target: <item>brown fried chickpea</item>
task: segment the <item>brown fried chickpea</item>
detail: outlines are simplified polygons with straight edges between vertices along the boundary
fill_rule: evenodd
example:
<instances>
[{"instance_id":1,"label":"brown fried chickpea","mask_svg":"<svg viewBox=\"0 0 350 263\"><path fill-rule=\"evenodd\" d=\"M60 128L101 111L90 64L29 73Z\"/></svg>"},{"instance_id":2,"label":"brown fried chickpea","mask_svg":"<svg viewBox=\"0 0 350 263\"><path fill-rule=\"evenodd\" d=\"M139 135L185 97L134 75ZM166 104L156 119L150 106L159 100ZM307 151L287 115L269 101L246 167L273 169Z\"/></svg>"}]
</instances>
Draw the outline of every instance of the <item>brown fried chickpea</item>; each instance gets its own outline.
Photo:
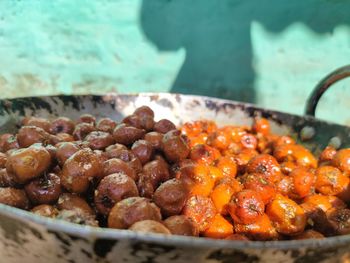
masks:
<instances>
[{"instance_id":1,"label":"brown fried chickpea","mask_svg":"<svg viewBox=\"0 0 350 263\"><path fill-rule=\"evenodd\" d=\"M131 167L134 169L137 174L141 173L142 171L142 164L140 160L130 151L129 152L128 162L127 159L123 161L126 161L130 166Z\"/></svg>"},{"instance_id":2,"label":"brown fried chickpea","mask_svg":"<svg viewBox=\"0 0 350 263\"><path fill-rule=\"evenodd\" d=\"M62 133L70 134L71 136L75 128L75 126L74 122L70 119L66 117L59 117L57 118L51 122L50 131L50 133L56 135Z\"/></svg>"},{"instance_id":3,"label":"brown fried chickpea","mask_svg":"<svg viewBox=\"0 0 350 263\"><path fill-rule=\"evenodd\" d=\"M114 129L113 134L113 136L116 142L122 144L126 145L130 145L134 143L136 141L142 138L146 132L144 131L146 130L136 128L132 126L127 126L127 125L123 123L124 124L120 124Z\"/></svg>"},{"instance_id":4,"label":"brown fried chickpea","mask_svg":"<svg viewBox=\"0 0 350 263\"><path fill-rule=\"evenodd\" d=\"M4 169L0 169L0 187L13 187L17 186L17 183L16 183L13 175L8 173L6 169L7 168L2 168Z\"/></svg>"},{"instance_id":5,"label":"brown fried chickpea","mask_svg":"<svg viewBox=\"0 0 350 263\"><path fill-rule=\"evenodd\" d=\"M63 166L63 165L67 159L73 155L75 153L80 150L80 148L76 143L70 142L62 142L64 143L59 143L57 146L56 157L59 164L59 165Z\"/></svg>"},{"instance_id":6,"label":"brown fried chickpea","mask_svg":"<svg viewBox=\"0 0 350 263\"><path fill-rule=\"evenodd\" d=\"M64 193L62 194L61 194L57 202L57 208L60 210L78 210L80 214L95 215L94 211L93 210L85 200L77 195L68 193Z\"/></svg>"},{"instance_id":7,"label":"brown fried chickpea","mask_svg":"<svg viewBox=\"0 0 350 263\"><path fill-rule=\"evenodd\" d=\"M146 131L150 131L153 129L154 123L154 113L152 109L150 107L146 106L143 106L135 110L133 115L139 116L142 128L146 130Z\"/></svg>"},{"instance_id":8,"label":"brown fried chickpea","mask_svg":"<svg viewBox=\"0 0 350 263\"><path fill-rule=\"evenodd\" d=\"M162 213L165 217L180 214L187 200L189 194L187 190L182 181L176 179L172 179L165 182L158 187L154 194L153 199L156 205L160 208Z\"/></svg>"},{"instance_id":9,"label":"brown fried chickpea","mask_svg":"<svg viewBox=\"0 0 350 263\"><path fill-rule=\"evenodd\" d=\"M170 177L169 170L166 163L163 161L159 160L156 160L149 162L143 166L143 174L152 185L155 190L158 187L160 183L167 181Z\"/></svg>"},{"instance_id":10,"label":"brown fried chickpea","mask_svg":"<svg viewBox=\"0 0 350 263\"><path fill-rule=\"evenodd\" d=\"M326 211L319 208L308 213L309 220L312 224L312 228L326 236L342 235L350 233L350 210L346 208L338 207L333 207Z\"/></svg>"},{"instance_id":11,"label":"brown fried chickpea","mask_svg":"<svg viewBox=\"0 0 350 263\"><path fill-rule=\"evenodd\" d=\"M42 146L46 148L45 149L49 152L51 159L52 164L57 164L56 159L57 148L54 146L50 144L49 144L45 146L39 143L37 144L33 144L30 148L34 147L38 147Z\"/></svg>"},{"instance_id":12,"label":"brown fried chickpea","mask_svg":"<svg viewBox=\"0 0 350 263\"><path fill-rule=\"evenodd\" d=\"M138 140L132 145L131 150L141 162L143 165L148 162L151 161L152 158L154 153L154 149L150 143L145 140Z\"/></svg>"},{"instance_id":13,"label":"brown fried chickpea","mask_svg":"<svg viewBox=\"0 0 350 263\"><path fill-rule=\"evenodd\" d=\"M108 159L111 159L116 158L128 163L132 169L133 168L135 170L136 174L140 173L142 170L142 165L141 161L137 158L135 154L130 151L123 145L119 144L115 144L106 148L106 155Z\"/></svg>"},{"instance_id":14,"label":"brown fried chickpea","mask_svg":"<svg viewBox=\"0 0 350 263\"><path fill-rule=\"evenodd\" d=\"M162 140L162 148L165 155L168 161L173 162L177 162L187 158L190 152L189 146L188 146L186 141L184 139L180 134L181 133L177 130L172 130L174 131L167 132L164 136Z\"/></svg>"},{"instance_id":15,"label":"brown fried chickpea","mask_svg":"<svg viewBox=\"0 0 350 263\"><path fill-rule=\"evenodd\" d=\"M151 131L153 128L154 124L154 120L152 116L146 114L142 115L139 115L133 114L126 117L121 121L129 126L132 126L139 129L143 129L147 131Z\"/></svg>"},{"instance_id":16,"label":"brown fried chickpea","mask_svg":"<svg viewBox=\"0 0 350 263\"><path fill-rule=\"evenodd\" d=\"M115 173L107 176L102 179L95 191L95 198L94 200L96 208L98 212L104 215L108 215L112 207L118 202L126 198L131 197L135 197L139 195L137 187L133 179L125 174L123 173Z\"/></svg>"},{"instance_id":17,"label":"brown fried chickpea","mask_svg":"<svg viewBox=\"0 0 350 263\"><path fill-rule=\"evenodd\" d=\"M29 201L26 195L25 191L21 190L22 189L17 189L10 187L0 187L0 203L3 204L23 209L28 209L29 207Z\"/></svg>"},{"instance_id":18,"label":"brown fried chickpea","mask_svg":"<svg viewBox=\"0 0 350 263\"><path fill-rule=\"evenodd\" d=\"M124 122L127 126L131 126L139 129L143 129L140 117L136 115L133 114L133 115L126 116L122 121L123 124Z\"/></svg>"},{"instance_id":19,"label":"brown fried chickpea","mask_svg":"<svg viewBox=\"0 0 350 263\"><path fill-rule=\"evenodd\" d=\"M187 169L184 167L193 167L195 164L193 160L189 159L185 159L181 161L173 164L171 165L169 170L171 178L180 178L183 169Z\"/></svg>"},{"instance_id":20,"label":"brown fried chickpea","mask_svg":"<svg viewBox=\"0 0 350 263\"><path fill-rule=\"evenodd\" d=\"M135 170L136 174L140 173L142 170L142 164L140 160L136 156L134 153L126 149L125 150L121 150L113 149L115 150L108 151L106 152L107 158L111 159L116 158L121 160L129 164L131 168Z\"/></svg>"},{"instance_id":21,"label":"brown fried chickpea","mask_svg":"<svg viewBox=\"0 0 350 263\"><path fill-rule=\"evenodd\" d=\"M150 131L152 131L154 127L155 122L153 118L154 117L148 116L144 115L146 116L140 116L139 119L140 117L140 122L142 129L143 129L149 132Z\"/></svg>"},{"instance_id":22,"label":"brown fried chickpea","mask_svg":"<svg viewBox=\"0 0 350 263\"><path fill-rule=\"evenodd\" d=\"M142 172L139 176L137 183L137 185L139 192L140 196L143 197L151 199L153 198L153 195L155 190L152 183L151 179L143 174Z\"/></svg>"},{"instance_id":23,"label":"brown fried chickpea","mask_svg":"<svg viewBox=\"0 0 350 263\"><path fill-rule=\"evenodd\" d=\"M51 218L55 218L58 214L59 212L54 206L45 204L40 205L36 206L35 207L31 209L31 212L38 215Z\"/></svg>"},{"instance_id":24,"label":"brown fried chickpea","mask_svg":"<svg viewBox=\"0 0 350 263\"><path fill-rule=\"evenodd\" d=\"M154 118L154 113L152 109L150 107L146 106L143 106L139 107L135 110L133 114L138 116L142 117L146 116Z\"/></svg>"},{"instance_id":25,"label":"brown fried chickpea","mask_svg":"<svg viewBox=\"0 0 350 263\"><path fill-rule=\"evenodd\" d=\"M7 155L3 153L0 152L0 168L5 168L6 166L7 159Z\"/></svg>"},{"instance_id":26,"label":"brown fried chickpea","mask_svg":"<svg viewBox=\"0 0 350 263\"><path fill-rule=\"evenodd\" d=\"M159 162L163 162L163 163L167 168L169 171L169 165L166 160L164 156L162 154L158 153L156 154L155 154L153 159L156 160L161 161Z\"/></svg>"},{"instance_id":27,"label":"brown fried chickpea","mask_svg":"<svg viewBox=\"0 0 350 263\"><path fill-rule=\"evenodd\" d=\"M136 232L151 233L163 234L170 235L171 233L162 223L152 220L142 220L144 221L139 221L133 224L133 225L128 229Z\"/></svg>"},{"instance_id":28,"label":"brown fried chickpea","mask_svg":"<svg viewBox=\"0 0 350 263\"><path fill-rule=\"evenodd\" d=\"M345 208L343 209L332 209L326 212L327 219L331 228L330 233L333 235L343 235L350 234L350 209Z\"/></svg>"},{"instance_id":29,"label":"brown fried chickpea","mask_svg":"<svg viewBox=\"0 0 350 263\"><path fill-rule=\"evenodd\" d=\"M80 150L70 157L64 164L60 175L61 181L62 186L70 192L79 194L85 192L88 188L91 181L96 177L100 177L103 170L102 164L96 153L95 153L90 149L86 148L81 150Z\"/></svg>"},{"instance_id":30,"label":"brown fried chickpea","mask_svg":"<svg viewBox=\"0 0 350 263\"><path fill-rule=\"evenodd\" d=\"M111 145L106 148L105 151L106 153L108 158L110 159L114 158L118 158L124 160L124 159L129 157L128 149L125 145L117 143L112 145ZM127 157L120 157L124 155Z\"/></svg>"},{"instance_id":31,"label":"brown fried chickpea","mask_svg":"<svg viewBox=\"0 0 350 263\"><path fill-rule=\"evenodd\" d=\"M78 123L87 123L92 125L95 126L96 120L96 119L93 115L89 114L82 114L79 118L77 122Z\"/></svg>"},{"instance_id":32,"label":"brown fried chickpea","mask_svg":"<svg viewBox=\"0 0 350 263\"><path fill-rule=\"evenodd\" d=\"M24 188L28 197L33 204L54 204L58 199L61 193L61 188L60 179L57 175L53 173L49 173L39 178L37 178L27 184Z\"/></svg>"},{"instance_id":33,"label":"brown fried chickpea","mask_svg":"<svg viewBox=\"0 0 350 263\"><path fill-rule=\"evenodd\" d=\"M26 126L33 126L38 127L46 131L46 132L50 132L50 130L51 122L44 118L34 117L29 117L26 122L25 125Z\"/></svg>"},{"instance_id":34,"label":"brown fried chickpea","mask_svg":"<svg viewBox=\"0 0 350 263\"><path fill-rule=\"evenodd\" d=\"M115 128L117 124L116 122L109 118L103 118L99 120L96 126L97 130L105 132L112 133Z\"/></svg>"},{"instance_id":35,"label":"brown fried chickpea","mask_svg":"<svg viewBox=\"0 0 350 263\"><path fill-rule=\"evenodd\" d=\"M199 232L194 223L191 219L183 215L176 215L169 217L165 220L164 221L164 225L169 229L171 233L175 235L192 236L198 236Z\"/></svg>"},{"instance_id":36,"label":"brown fried chickpea","mask_svg":"<svg viewBox=\"0 0 350 263\"><path fill-rule=\"evenodd\" d=\"M87 135L92 132L96 130L96 129L92 124L83 122L76 125L72 135L75 140L84 140Z\"/></svg>"},{"instance_id":37,"label":"brown fried chickpea","mask_svg":"<svg viewBox=\"0 0 350 263\"><path fill-rule=\"evenodd\" d=\"M87 148L89 148L90 150L89 143L85 141L81 141L80 140L72 142L74 143L82 149Z\"/></svg>"},{"instance_id":38,"label":"brown fried chickpea","mask_svg":"<svg viewBox=\"0 0 350 263\"><path fill-rule=\"evenodd\" d=\"M111 145L114 143L114 139L113 137L110 133L99 131L93 131L86 136L85 139L89 144L90 148L94 150L102 150Z\"/></svg>"},{"instance_id":39,"label":"brown fried chickpea","mask_svg":"<svg viewBox=\"0 0 350 263\"><path fill-rule=\"evenodd\" d=\"M120 159L113 158L108 160L103 163L103 172L104 176L107 176L111 174L118 173L122 173L128 176L134 180L137 180L137 175L135 171L129 164L125 162Z\"/></svg>"},{"instance_id":40,"label":"brown fried chickpea","mask_svg":"<svg viewBox=\"0 0 350 263\"><path fill-rule=\"evenodd\" d=\"M104 162L108 161L109 160L105 152L100 150L94 150L95 155L96 154L100 161L103 166ZM103 173L100 174L103 176Z\"/></svg>"},{"instance_id":41,"label":"brown fried chickpea","mask_svg":"<svg viewBox=\"0 0 350 263\"><path fill-rule=\"evenodd\" d=\"M176 127L174 123L173 124L170 120L164 119L159 120L161 121L156 122L153 128L155 132L158 132L162 134L166 134L168 132L176 129Z\"/></svg>"},{"instance_id":42,"label":"brown fried chickpea","mask_svg":"<svg viewBox=\"0 0 350 263\"><path fill-rule=\"evenodd\" d=\"M24 126L19 129L17 136L17 140L21 148L32 146L30 145L37 143L41 143L45 144L50 141L50 134L41 128L33 126Z\"/></svg>"},{"instance_id":43,"label":"brown fried chickpea","mask_svg":"<svg viewBox=\"0 0 350 263\"><path fill-rule=\"evenodd\" d=\"M15 149L19 148L19 143L18 145L17 137L16 136L12 134L7 133L0 136L0 151L5 153L5 152L9 151L7 150Z\"/></svg>"},{"instance_id":44,"label":"brown fried chickpea","mask_svg":"<svg viewBox=\"0 0 350 263\"><path fill-rule=\"evenodd\" d=\"M140 197L130 197L121 201L114 205L108 217L108 227L113 228L122 229L126 229L135 223L139 221L146 220L150 220L161 221L161 216L160 209L153 203L148 199Z\"/></svg>"},{"instance_id":45,"label":"brown fried chickpea","mask_svg":"<svg viewBox=\"0 0 350 263\"><path fill-rule=\"evenodd\" d=\"M42 174L50 167L51 163L51 157L49 152L42 146L34 147L20 149L16 150L9 155L6 169L9 174L13 174L15 181L21 184L28 182L30 180L40 176Z\"/></svg>"},{"instance_id":46,"label":"brown fried chickpea","mask_svg":"<svg viewBox=\"0 0 350 263\"><path fill-rule=\"evenodd\" d=\"M163 134L162 134L158 132L152 131L154 132L150 132L146 134L145 133L144 140L151 144L152 147L157 150L161 150L162 144Z\"/></svg>"},{"instance_id":47,"label":"brown fried chickpea","mask_svg":"<svg viewBox=\"0 0 350 263\"><path fill-rule=\"evenodd\" d=\"M74 140L73 136L67 133L59 133L57 134L56 135L57 139L61 142L70 142L74 141Z\"/></svg>"},{"instance_id":48,"label":"brown fried chickpea","mask_svg":"<svg viewBox=\"0 0 350 263\"><path fill-rule=\"evenodd\" d=\"M63 142L63 140L59 137L58 136L49 134L49 136L48 140L43 143L48 144L50 144L55 145L61 142Z\"/></svg>"}]
</instances>

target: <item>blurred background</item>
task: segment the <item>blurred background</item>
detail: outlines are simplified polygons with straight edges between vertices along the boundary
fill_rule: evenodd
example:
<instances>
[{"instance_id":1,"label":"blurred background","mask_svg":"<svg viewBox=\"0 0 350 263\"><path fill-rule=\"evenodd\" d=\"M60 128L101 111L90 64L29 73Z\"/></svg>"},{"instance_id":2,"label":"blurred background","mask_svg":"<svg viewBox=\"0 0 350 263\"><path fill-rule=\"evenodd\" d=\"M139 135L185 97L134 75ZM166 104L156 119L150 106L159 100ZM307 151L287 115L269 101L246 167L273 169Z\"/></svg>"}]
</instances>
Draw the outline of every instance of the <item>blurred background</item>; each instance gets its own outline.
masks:
<instances>
[{"instance_id":1,"label":"blurred background","mask_svg":"<svg viewBox=\"0 0 350 263\"><path fill-rule=\"evenodd\" d=\"M127 93L144 92L175 92L205 95L255 103L264 107L303 115L306 99L319 80L336 68L350 63L350 0L307 0L301 1L279 0L133 0L97 0L93 1L75 0L38 1L34 0L0 0L0 98L57 94L101 94L109 92ZM324 95L317 111L317 117L350 125L350 80L343 80Z\"/></svg>"}]
</instances>

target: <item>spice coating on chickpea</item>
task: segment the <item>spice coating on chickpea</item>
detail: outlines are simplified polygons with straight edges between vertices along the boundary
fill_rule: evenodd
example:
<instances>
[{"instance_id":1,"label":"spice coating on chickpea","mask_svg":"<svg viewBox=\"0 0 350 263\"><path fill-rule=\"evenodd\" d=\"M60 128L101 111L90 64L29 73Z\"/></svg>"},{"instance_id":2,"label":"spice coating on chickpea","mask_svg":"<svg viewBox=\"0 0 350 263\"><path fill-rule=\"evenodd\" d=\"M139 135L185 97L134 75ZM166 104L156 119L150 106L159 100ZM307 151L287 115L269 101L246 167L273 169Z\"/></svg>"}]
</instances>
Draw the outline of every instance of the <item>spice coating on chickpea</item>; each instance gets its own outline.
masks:
<instances>
[{"instance_id":1,"label":"spice coating on chickpea","mask_svg":"<svg viewBox=\"0 0 350 263\"><path fill-rule=\"evenodd\" d=\"M99 177L103 171L102 165L99 159L95 153L90 149L86 148L78 151L67 160L64 164L60 175L61 181L63 187L70 192L79 194L85 192L88 188L90 183L94 177Z\"/></svg>"},{"instance_id":2,"label":"spice coating on chickpea","mask_svg":"<svg viewBox=\"0 0 350 263\"><path fill-rule=\"evenodd\" d=\"M123 229L127 229L135 223L139 221L147 220L151 220L160 221L162 217L161 216L160 209L153 203L149 200L145 198L139 197L131 197L123 200L114 205L109 214L108 219L108 226L112 228Z\"/></svg>"},{"instance_id":3,"label":"spice coating on chickpea","mask_svg":"<svg viewBox=\"0 0 350 263\"><path fill-rule=\"evenodd\" d=\"M50 167L51 161L51 157L48 151L43 147L34 147L32 148L25 148L17 150L13 152L9 155L6 167L8 173L13 174L15 181L21 184L26 183L30 180L40 176L43 173Z\"/></svg>"},{"instance_id":4,"label":"spice coating on chickpea","mask_svg":"<svg viewBox=\"0 0 350 263\"><path fill-rule=\"evenodd\" d=\"M30 205L29 201L24 190L18 189L10 187L0 187L0 203L3 204L23 209L28 209Z\"/></svg>"},{"instance_id":5,"label":"spice coating on chickpea","mask_svg":"<svg viewBox=\"0 0 350 263\"><path fill-rule=\"evenodd\" d=\"M102 179L95 191L94 201L96 208L98 212L104 215L108 215L110 211L114 204L126 198L139 196L138 190L136 185L133 179L125 174L121 173L115 173L107 176Z\"/></svg>"}]
</instances>

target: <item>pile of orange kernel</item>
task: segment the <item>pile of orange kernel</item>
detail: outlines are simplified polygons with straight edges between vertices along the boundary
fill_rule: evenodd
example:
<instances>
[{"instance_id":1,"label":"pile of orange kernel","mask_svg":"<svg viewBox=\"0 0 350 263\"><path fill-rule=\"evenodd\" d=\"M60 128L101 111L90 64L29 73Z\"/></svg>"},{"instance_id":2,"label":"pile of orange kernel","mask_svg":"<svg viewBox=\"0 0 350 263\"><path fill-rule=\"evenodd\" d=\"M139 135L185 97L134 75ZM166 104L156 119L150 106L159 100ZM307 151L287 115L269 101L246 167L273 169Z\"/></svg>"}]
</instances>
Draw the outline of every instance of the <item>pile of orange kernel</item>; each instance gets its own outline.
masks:
<instances>
[{"instance_id":1,"label":"pile of orange kernel","mask_svg":"<svg viewBox=\"0 0 350 263\"><path fill-rule=\"evenodd\" d=\"M252 127L227 125L219 128L215 122L203 120L185 123L181 128L182 134L186 136L191 150L189 157L172 167L172 172L189 188L190 194L182 213L194 221L197 226L201 236L220 239L243 240L279 240L321 238L328 236L350 234L350 212L346 203L350 201L349 177L350 173L350 149L336 150L330 146L326 147L318 159L302 145L298 144L289 136L279 136L271 133L269 121L263 118L254 120Z\"/></svg>"}]
</instances>

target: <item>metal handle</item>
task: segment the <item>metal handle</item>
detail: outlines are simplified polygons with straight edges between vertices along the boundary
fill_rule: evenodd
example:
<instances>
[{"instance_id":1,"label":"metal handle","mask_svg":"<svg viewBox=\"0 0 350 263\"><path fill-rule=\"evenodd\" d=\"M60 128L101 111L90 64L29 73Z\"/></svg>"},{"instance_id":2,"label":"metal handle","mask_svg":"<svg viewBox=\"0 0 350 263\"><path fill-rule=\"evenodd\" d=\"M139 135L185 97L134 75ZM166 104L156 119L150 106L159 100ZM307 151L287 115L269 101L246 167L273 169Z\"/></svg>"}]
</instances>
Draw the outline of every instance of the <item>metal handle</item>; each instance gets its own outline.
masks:
<instances>
[{"instance_id":1,"label":"metal handle","mask_svg":"<svg viewBox=\"0 0 350 263\"><path fill-rule=\"evenodd\" d=\"M321 97L334 83L338 82L338 81L350 76L350 65L346 65L334 71L327 76L318 83L309 97L307 101L305 112L306 116L307 115L315 116L315 113L317 105Z\"/></svg>"}]
</instances>

